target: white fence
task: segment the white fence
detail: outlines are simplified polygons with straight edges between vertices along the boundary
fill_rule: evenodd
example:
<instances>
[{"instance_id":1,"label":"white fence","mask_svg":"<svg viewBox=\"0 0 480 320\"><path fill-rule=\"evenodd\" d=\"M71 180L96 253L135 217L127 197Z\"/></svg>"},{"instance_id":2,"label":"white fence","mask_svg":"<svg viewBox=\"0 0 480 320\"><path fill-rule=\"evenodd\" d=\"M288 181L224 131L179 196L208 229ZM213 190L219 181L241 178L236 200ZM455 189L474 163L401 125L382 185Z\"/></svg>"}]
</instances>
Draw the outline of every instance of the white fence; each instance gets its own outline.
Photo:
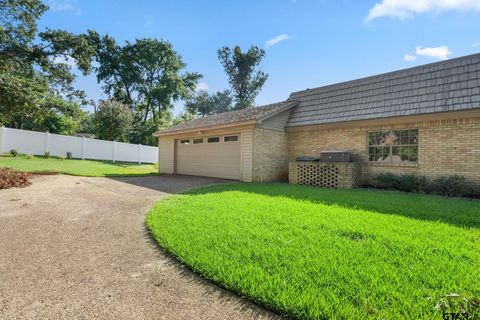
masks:
<instances>
[{"instance_id":1,"label":"white fence","mask_svg":"<svg viewBox=\"0 0 480 320\"><path fill-rule=\"evenodd\" d=\"M78 137L61 135L39 132L0 127L0 154L14 149L19 153L25 154L42 155L49 151L51 156L66 156L67 152L71 152L73 158L117 161L145 163L153 163L158 161L158 148L150 146L132 144Z\"/></svg>"}]
</instances>

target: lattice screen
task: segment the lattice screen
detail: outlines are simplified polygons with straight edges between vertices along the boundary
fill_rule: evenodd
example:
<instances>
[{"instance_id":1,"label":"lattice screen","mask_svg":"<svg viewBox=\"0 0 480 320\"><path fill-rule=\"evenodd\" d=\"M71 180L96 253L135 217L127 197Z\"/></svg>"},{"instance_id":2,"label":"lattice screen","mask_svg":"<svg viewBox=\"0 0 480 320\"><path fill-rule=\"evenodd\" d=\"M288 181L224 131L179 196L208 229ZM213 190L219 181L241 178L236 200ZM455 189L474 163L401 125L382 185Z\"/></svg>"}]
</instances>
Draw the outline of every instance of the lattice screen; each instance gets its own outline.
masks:
<instances>
[{"instance_id":1,"label":"lattice screen","mask_svg":"<svg viewBox=\"0 0 480 320\"><path fill-rule=\"evenodd\" d=\"M317 163L304 163L300 164L297 164L296 173L297 175L296 180L298 184L309 185L332 188L337 188L339 179L339 168L335 165L328 165L324 164L320 165Z\"/></svg>"}]
</instances>

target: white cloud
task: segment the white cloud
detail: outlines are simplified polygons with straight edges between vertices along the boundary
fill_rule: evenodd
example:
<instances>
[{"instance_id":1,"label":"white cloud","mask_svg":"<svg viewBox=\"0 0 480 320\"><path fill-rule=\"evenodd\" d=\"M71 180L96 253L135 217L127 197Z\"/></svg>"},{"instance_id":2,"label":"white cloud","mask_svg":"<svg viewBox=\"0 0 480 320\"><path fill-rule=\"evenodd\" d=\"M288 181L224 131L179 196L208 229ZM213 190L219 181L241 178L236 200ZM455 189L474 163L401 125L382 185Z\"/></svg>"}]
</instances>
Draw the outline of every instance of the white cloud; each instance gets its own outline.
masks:
<instances>
[{"instance_id":1,"label":"white cloud","mask_svg":"<svg viewBox=\"0 0 480 320\"><path fill-rule=\"evenodd\" d=\"M205 83L201 82L196 86L196 90L199 91L204 91L208 90L208 85Z\"/></svg>"},{"instance_id":2,"label":"white cloud","mask_svg":"<svg viewBox=\"0 0 480 320\"><path fill-rule=\"evenodd\" d=\"M415 61L417 57L415 55L407 54L404 56L404 60L408 62L411 62Z\"/></svg>"},{"instance_id":3,"label":"white cloud","mask_svg":"<svg viewBox=\"0 0 480 320\"><path fill-rule=\"evenodd\" d=\"M382 17L390 17L402 19L413 18L417 14L429 12L440 12L458 10L456 11L463 10L463 11L472 10L480 12L480 0L381 0L381 2L376 3L370 10L366 20L367 22Z\"/></svg>"},{"instance_id":4,"label":"white cloud","mask_svg":"<svg viewBox=\"0 0 480 320\"><path fill-rule=\"evenodd\" d=\"M472 43L472 47L475 47L473 48L478 47L480 46L480 42L478 41L476 41Z\"/></svg>"},{"instance_id":5,"label":"white cloud","mask_svg":"<svg viewBox=\"0 0 480 320\"><path fill-rule=\"evenodd\" d=\"M416 48L416 55L420 56L424 56L432 58L434 58L442 60L448 59L449 57L452 53L448 47L444 45L443 46L427 48L426 47L418 46Z\"/></svg>"},{"instance_id":6,"label":"white cloud","mask_svg":"<svg viewBox=\"0 0 480 320\"><path fill-rule=\"evenodd\" d=\"M292 37L286 34L283 34L279 35L266 41L265 46L265 48L268 48L273 46L279 43L287 40L292 39Z\"/></svg>"},{"instance_id":7,"label":"white cloud","mask_svg":"<svg viewBox=\"0 0 480 320\"><path fill-rule=\"evenodd\" d=\"M74 68L77 66L77 61L73 57L67 56L56 56L53 58L53 62L56 64L66 64L71 67Z\"/></svg>"},{"instance_id":8,"label":"white cloud","mask_svg":"<svg viewBox=\"0 0 480 320\"><path fill-rule=\"evenodd\" d=\"M53 11L56 12L72 12L77 16L81 14L81 10L78 7L74 6L72 2L68 0L50 0L48 3L49 8Z\"/></svg>"}]
</instances>

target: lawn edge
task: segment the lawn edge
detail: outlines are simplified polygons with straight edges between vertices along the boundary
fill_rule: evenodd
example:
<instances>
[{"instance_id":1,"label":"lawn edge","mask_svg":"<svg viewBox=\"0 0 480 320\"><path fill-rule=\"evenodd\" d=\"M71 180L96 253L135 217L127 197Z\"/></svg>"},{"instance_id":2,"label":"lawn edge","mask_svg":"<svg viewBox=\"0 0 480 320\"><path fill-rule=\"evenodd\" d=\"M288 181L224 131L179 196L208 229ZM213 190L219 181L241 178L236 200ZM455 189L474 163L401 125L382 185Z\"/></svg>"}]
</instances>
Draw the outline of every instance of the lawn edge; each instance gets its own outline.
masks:
<instances>
[{"instance_id":1,"label":"lawn edge","mask_svg":"<svg viewBox=\"0 0 480 320\"><path fill-rule=\"evenodd\" d=\"M200 270L194 267L176 254L174 250L162 245L156 238L154 233L150 227L148 218L153 212L152 210L157 204L172 198L183 195L188 194L187 192L208 187L215 186L216 184L201 186L192 188L179 193L170 195L157 201L146 211L145 215L144 224L149 240L156 246L158 250L175 260L175 262L186 268L194 274L198 276L213 285L232 294L245 301L253 304L284 319L296 319L298 318L282 309L278 308L274 305L268 303L263 300L254 298L238 289L226 286L223 282L217 281L209 277ZM224 185L230 185L229 183Z\"/></svg>"}]
</instances>

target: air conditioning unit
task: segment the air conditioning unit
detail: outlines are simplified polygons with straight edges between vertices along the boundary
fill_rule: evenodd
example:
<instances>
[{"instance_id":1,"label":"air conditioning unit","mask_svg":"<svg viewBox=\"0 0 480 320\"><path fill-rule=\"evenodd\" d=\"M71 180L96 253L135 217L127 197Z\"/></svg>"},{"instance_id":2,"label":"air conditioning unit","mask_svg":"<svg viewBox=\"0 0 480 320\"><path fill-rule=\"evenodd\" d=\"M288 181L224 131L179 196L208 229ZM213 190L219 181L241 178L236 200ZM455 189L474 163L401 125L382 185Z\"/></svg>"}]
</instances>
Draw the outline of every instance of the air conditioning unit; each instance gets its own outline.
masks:
<instances>
[{"instance_id":1,"label":"air conditioning unit","mask_svg":"<svg viewBox=\"0 0 480 320\"><path fill-rule=\"evenodd\" d=\"M332 150L328 151L321 151L320 156L322 162L351 162L351 154L349 151L341 150Z\"/></svg>"}]
</instances>

